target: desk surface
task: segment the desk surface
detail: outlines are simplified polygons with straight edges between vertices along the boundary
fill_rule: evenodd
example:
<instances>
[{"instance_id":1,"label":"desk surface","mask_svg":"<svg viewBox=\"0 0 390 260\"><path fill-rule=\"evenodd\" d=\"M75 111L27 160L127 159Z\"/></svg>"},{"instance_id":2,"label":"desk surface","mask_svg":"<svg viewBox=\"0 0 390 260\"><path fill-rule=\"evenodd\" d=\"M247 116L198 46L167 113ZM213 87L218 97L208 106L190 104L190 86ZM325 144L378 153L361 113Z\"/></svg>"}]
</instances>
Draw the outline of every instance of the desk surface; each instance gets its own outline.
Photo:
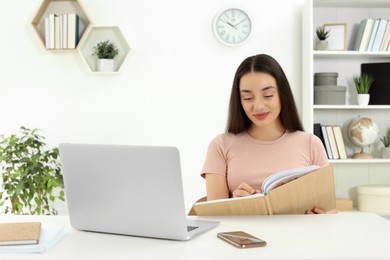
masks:
<instances>
[{"instance_id":1,"label":"desk surface","mask_svg":"<svg viewBox=\"0 0 390 260\"><path fill-rule=\"evenodd\" d=\"M165 240L115 235L78 231L70 227L68 216L14 216L4 215L0 216L0 222L41 220L43 224L59 224L68 228L67 235L45 253L39 254L0 254L0 259L149 259L225 259L356 259L390 259L390 221L374 214L355 212L324 215L291 215L240 217L213 217L208 219L221 220L221 225L187 242ZM215 237L217 232L239 230L245 231L267 241L268 246L261 248L238 249Z\"/></svg>"}]
</instances>

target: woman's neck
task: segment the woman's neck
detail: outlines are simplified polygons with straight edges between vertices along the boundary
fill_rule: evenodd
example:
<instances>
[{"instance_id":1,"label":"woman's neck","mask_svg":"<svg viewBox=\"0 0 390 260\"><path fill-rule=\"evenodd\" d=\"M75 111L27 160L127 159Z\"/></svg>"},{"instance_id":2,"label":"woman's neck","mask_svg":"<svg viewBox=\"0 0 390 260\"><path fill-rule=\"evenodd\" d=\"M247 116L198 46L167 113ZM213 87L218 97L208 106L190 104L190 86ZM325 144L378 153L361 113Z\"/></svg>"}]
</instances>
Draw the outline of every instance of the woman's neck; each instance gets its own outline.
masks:
<instances>
[{"instance_id":1,"label":"woman's neck","mask_svg":"<svg viewBox=\"0 0 390 260\"><path fill-rule=\"evenodd\" d=\"M276 124L268 126L260 127L257 126L252 124L248 129L247 131L250 136L255 139L265 141L272 141L276 140L282 136L286 131L286 129L282 126L281 122L280 124Z\"/></svg>"}]
</instances>

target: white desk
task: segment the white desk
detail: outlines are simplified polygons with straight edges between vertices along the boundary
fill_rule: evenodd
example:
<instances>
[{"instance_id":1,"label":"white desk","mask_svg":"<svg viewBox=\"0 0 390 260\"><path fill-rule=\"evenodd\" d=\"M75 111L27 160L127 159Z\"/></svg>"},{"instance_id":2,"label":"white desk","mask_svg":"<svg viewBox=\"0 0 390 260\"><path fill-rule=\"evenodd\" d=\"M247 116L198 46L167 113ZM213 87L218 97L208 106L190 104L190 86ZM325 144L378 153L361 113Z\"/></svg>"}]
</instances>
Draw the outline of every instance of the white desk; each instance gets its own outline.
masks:
<instances>
[{"instance_id":1,"label":"white desk","mask_svg":"<svg viewBox=\"0 0 390 260\"><path fill-rule=\"evenodd\" d=\"M42 221L43 225L57 223L69 228L68 234L48 251L42 254L0 254L0 259L149 259L194 259L198 260L203 259L298 259L390 259L390 221L374 214L354 212L325 215L288 215L244 217L219 217L211 218L223 221L219 226L187 242L174 241L84 232L72 229L69 224L68 216L0 216L0 221L26 221L37 220ZM223 231L235 231L242 230L268 241L268 246L261 248L238 249L217 238L215 233Z\"/></svg>"}]
</instances>

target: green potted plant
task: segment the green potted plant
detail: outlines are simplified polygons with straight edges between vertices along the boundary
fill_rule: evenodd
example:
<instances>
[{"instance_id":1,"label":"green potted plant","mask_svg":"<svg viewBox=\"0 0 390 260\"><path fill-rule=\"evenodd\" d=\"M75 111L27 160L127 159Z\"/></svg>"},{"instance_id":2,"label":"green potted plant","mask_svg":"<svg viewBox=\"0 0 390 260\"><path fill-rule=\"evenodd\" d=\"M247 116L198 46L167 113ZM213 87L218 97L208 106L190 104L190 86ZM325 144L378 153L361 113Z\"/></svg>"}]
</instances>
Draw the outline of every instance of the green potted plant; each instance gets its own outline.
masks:
<instances>
[{"instance_id":1,"label":"green potted plant","mask_svg":"<svg viewBox=\"0 0 390 260\"><path fill-rule=\"evenodd\" d=\"M64 201L64 188L59 159L59 153L58 148L48 149L45 142L45 138L39 134L39 129L29 129L21 126L19 135L14 134L9 136L0 135L0 174L2 179L0 194L0 213L23 214L58 214L58 211L52 206L52 202L59 200Z\"/></svg>"},{"instance_id":2,"label":"green potted plant","mask_svg":"<svg viewBox=\"0 0 390 260\"><path fill-rule=\"evenodd\" d=\"M386 158L389 159L390 157L390 128L388 128L384 136L380 138L380 139L384 146L381 150L382 158Z\"/></svg>"},{"instance_id":3,"label":"green potted plant","mask_svg":"<svg viewBox=\"0 0 390 260\"><path fill-rule=\"evenodd\" d=\"M359 105L368 105L370 96L369 91L371 87L374 80L374 78L371 74L365 73L363 73L359 76L354 75L353 79L358 95L357 100Z\"/></svg>"},{"instance_id":4,"label":"green potted plant","mask_svg":"<svg viewBox=\"0 0 390 260\"><path fill-rule=\"evenodd\" d=\"M330 34L330 30L326 30L325 27L317 27L315 31L316 35L318 39L317 43L316 44L316 50L327 50L328 48L328 43L327 39L329 38Z\"/></svg>"},{"instance_id":5,"label":"green potted plant","mask_svg":"<svg viewBox=\"0 0 390 260\"><path fill-rule=\"evenodd\" d=\"M114 43L113 43L108 40L104 41L102 41L98 43L93 48L93 55L98 57L98 61L97 65L98 71L100 71L110 72L114 71L115 64L114 62L114 58L119 54L119 50Z\"/></svg>"}]
</instances>

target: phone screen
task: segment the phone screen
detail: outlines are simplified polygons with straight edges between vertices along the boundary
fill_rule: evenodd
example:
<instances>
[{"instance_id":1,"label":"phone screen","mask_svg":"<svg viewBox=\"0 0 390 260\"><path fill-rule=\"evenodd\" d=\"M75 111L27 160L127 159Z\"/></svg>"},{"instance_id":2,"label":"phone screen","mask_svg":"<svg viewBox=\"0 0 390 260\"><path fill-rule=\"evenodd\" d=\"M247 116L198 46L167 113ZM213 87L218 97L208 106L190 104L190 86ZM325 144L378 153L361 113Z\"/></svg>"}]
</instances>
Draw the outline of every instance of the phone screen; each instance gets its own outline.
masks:
<instances>
[{"instance_id":1,"label":"phone screen","mask_svg":"<svg viewBox=\"0 0 390 260\"><path fill-rule=\"evenodd\" d=\"M226 232L218 233L217 236L222 239L238 247L242 248L257 247L261 247L266 245L266 242L263 240L248 234L248 233L241 231L236 231L234 232Z\"/></svg>"}]
</instances>

